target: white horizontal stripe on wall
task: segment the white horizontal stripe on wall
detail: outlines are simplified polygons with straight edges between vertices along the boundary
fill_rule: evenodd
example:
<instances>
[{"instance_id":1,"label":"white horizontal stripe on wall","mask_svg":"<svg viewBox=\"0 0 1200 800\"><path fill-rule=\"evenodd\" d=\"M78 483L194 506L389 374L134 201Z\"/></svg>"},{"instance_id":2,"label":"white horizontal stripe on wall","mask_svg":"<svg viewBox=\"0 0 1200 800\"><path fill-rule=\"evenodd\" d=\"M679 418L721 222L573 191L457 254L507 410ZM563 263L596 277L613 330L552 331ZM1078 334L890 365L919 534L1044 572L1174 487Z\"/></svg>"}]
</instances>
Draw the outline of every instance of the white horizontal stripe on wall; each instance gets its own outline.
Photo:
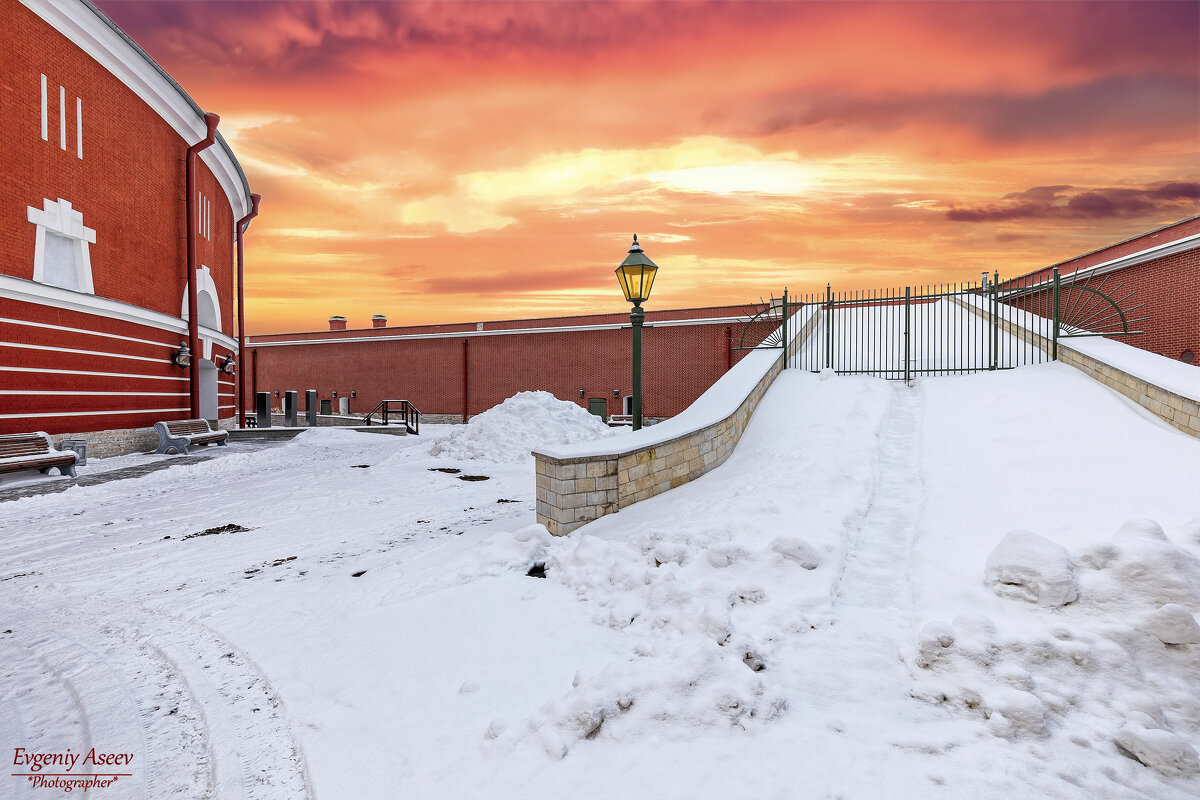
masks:
<instances>
[{"instance_id":1,"label":"white horizontal stripe on wall","mask_svg":"<svg viewBox=\"0 0 1200 800\"><path fill-rule=\"evenodd\" d=\"M120 410L102 411L72 412L33 413L25 414L0 414L0 419L33 418L79 416L101 416L131 414L154 414L190 411L190 408L174 408L169 409Z\"/></svg>"},{"instance_id":2,"label":"white horizontal stripe on wall","mask_svg":"<svg viewBox=\"0 0 1200 800\"><path fill-rule=\"evenodd\" d=\"M96 331L44 323L0 317L0 323L14 324L56 330L78 334L91 335L120 340L165 347L174 350L178 349L178 343L168 343Z\"/></svg>"},{"instance_id":3,"label":"white horizontal stripe on wall","mask_svg":"<svg viewBox=\"0 0 1200 800\"><path fill-rule=\"evenodd\" d=\"M186 320L130 304L93 295L69 290L29 280L0 274L0 297L26 303L41 305L143 325L174 332L186 339L189 324ZM201 325L199 329L202 338L207 338L233 352L237 352L237 341L221 332Z\"/></svg>"},{"instance_id":4,"label":"white horizontal stripe on wall","mask_svg":"<svg viewBox=\"0 0 1200 800\"><path fill-rule=\"evenodd\" d=\"M99 391L57 391L35 390L0 390L0 395L37 395L60 396L154 396L189 397L189 392L125 392L115 391L111 392Z\"/></svg>"},{"instance_id":5,"label":"white horizontal stripe on wall","mask_svg":"<svg viewBox=\"0 0 1200 800\"><path fill-rule=\"evenodd\" d=\"M132 379L168 380L189 381L188 375L178 376L166 376L90 371L25 367L14 367L0 366L0 371L29 373L34 374L57 374L114 377Z\"/></svg>"},{"instance_id":6,"label":"white horizontal stripe on wall","mask_svg":"<svg viewBox=\"0 0 1200 800\"><path fill-rule=\"evenodd\" d=\"M0 342L0 347L9 347L45 351L73 353L77 354L145 361L157 363L166 361L170 359L121 354L106 352L28 344L7 342Z\"/></svg>"}]
</instances>

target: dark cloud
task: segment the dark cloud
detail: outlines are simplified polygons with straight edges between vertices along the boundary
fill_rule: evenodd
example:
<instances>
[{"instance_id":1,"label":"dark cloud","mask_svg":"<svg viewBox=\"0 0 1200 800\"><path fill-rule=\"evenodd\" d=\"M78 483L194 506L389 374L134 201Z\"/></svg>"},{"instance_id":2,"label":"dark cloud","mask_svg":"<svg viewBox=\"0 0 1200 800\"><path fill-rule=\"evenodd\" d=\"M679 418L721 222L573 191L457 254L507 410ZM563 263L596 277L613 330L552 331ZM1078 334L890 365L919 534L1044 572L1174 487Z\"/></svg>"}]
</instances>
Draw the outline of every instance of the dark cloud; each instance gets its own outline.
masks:
<instances>
[{"instance_id":1,"label":"dark cloud","mask_svg":"<svg viewBox=\"0 0 1200 800\"><path fill-rule=\"evenodd\" d=\"M1145 121L1152 118L1158 131L1187 131L1191 136L1200 117L1200 78L1155 73L1106 77L1078 85L1052 88L1032 95L998 91L942 92L874 97L855 96L842 88L823 90L804 89L757 100L761 112L749 111L748 118L757 120L750 132L759 135L772 135L793 130L820 127L847 127L885 132L915 125L943 130L967 129L988 143L1015 144L1080 138L1114 131L1144 131Z\"/></svg>"},{"instance_id":2,"label":"dark cloud","mask_svg":"<svg viewBox=\"0 0 1200 800\"><path fill-rule=\"evenodd\" d=\"M1141 188L1123 187L1080 190L1073 186L1063 185L1037 187L1003 196L1001 203L971 208L952 208L944 214L948 220L963 222L999 222L1023 219L1105 219L1134 217L1158 211L1195 209L1200 202L1200 183L1180 181L1153 184Z\"/></svg>"}]
</instances>

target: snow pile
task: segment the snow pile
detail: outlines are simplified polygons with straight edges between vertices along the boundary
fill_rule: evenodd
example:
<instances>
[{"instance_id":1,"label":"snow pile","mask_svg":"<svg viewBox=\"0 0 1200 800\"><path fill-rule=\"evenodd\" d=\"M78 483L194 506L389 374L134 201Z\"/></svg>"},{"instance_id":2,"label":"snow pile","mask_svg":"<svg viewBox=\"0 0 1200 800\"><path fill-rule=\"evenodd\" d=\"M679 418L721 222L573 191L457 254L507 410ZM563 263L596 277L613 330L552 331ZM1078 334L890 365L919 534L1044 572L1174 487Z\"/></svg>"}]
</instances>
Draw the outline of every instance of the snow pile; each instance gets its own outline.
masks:
<instances>
[{"instance_id":1,"label":"snow pile","mask_svg":"<svg viewBox=\"0 0 1200 800\"><path fill-rule=\"evenodd\" d=\"M1010 533L1005 537L987 559L985 577L988 583L999 596L1028 600L1049 607L1061 606L1071 602L1077 597L1077 587L1068 551L1060 545L1031 532L1018 530Z\"/></svg>"},{"instance_id":2,"label":"snow pile","mask_svg":"<svg viewBox=\"0 0 1200 800\"><path fill-rule=\"evenodd\" d=\"M560 400L544 390L519 393L470 420L467 425L458 428L434 442L429 452L431 456L455 459L474 459L502 463L520 463L531 459L530 451L543 447L587 442L611 435L615 432L596 416L574 403Z\"/></svg>"},{"instance_id":3,"label":"snow pile","mask_svg":"<svg viewBox=\"0 0 1200 800\"><path fill-rule=\"evenodd\" d=\"M793 415L777 426L751 426L718 477L706 477L592 523L566 537L552 537L540 524L493 537L479 550L482 574L545 572L544 584L584 603L593 624L619 634L629 654L605 663L580 665L573 685L565 691L550 689L546 702L527 708L524 717L497 719L481 733L498 754L529 747L557 759L592 739L634 745L661 737L687 742L717 732L756 735L793 717L802 726L808 700L796 707L797 697L823 697L827 692L813 689L814 669L796 658L814 631L831 631L832 586L870 505L878 431L888 410L887 384L856 379L820 382L813 376L789 373L779 381L802 384L828 404L829 415ZM778 458L795 455L793 441L807 441L800 475L778 470ZM769 392L762 401L767 412L792 400Z\"/></svg>"},{"instance_id":4,"label":"snow pile","mask_svg":"<svg viewBox=\"0 0 1200 800\"><path fill-rule=\"evenodd\" d=\"M1155 521L1134 518L1124 523L1112 538L1068 554L1064 547L1025 530L1007 534L986 560L985 583L1005 601L1032 601L1037 604L1005 609L999 625L984 614L966 613L948 622L929 620L917 635L915 696L982 716L990 732L1005 739L1044 738L1053 730L1074 731L1070 740L1081 747L1113 746L1168 778L1200 772L1200 757L1192 743L1200 741L1200 699L1195 688L1195 666L1200 655L1200 626L1193 615L1200 610L1200 558L1174 543Z\"/></svg>"},{"instance_id":5,"label":"snow pile","mask_svg":"<svg viewBox=\"0 0 1200 800\"><path fill-rule=\"evenodd\" d=\"M795 581L801 594L806 588L817 597L828 592L828 575L809 577L817 559L814 549L791 537L784 548L770 538L751 537L733 545L734 529L716 523L703 531L650 529L624 542L583 535L555 539L539 524L492 541L495 563L522 570L543 563L547 579L563 585L591 607L592 623L623 632L633 649L631 660L610 662L595 674L578 674L570 690L546 703L516 725L497 719L484 735L506 749L534 742L553 758L562 758L577 744L605 732L606 739L634 742L663 731L687 739L715 728L749 730L786 714L789 704L785 693L768 670L774 646L766 632L785 620L796 630L810 628L804 616L793 606L781 615L784 603L770 603L761 577Z\"/></svg>"}]
</instances>

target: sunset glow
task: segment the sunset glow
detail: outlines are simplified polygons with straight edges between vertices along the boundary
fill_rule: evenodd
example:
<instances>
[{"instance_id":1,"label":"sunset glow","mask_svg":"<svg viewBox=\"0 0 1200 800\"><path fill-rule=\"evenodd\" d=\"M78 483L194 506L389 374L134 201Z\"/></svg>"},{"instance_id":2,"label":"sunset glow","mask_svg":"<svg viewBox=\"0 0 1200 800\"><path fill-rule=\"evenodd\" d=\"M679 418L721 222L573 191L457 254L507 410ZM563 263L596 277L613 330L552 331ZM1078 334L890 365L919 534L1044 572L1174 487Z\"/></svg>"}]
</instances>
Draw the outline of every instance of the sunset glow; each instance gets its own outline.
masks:
<instances>
[{"instance_id":1,"label":"sunset glow","mask_svg":"<svg viewBox=\"0 0 1200 800\"><path fill-rule=\"evenodd\" d=\"M333 313L362 328L379 312L393 325L616 311L626 307L612 274L634 232L661 268L651 308L747 303L782 289L860 288L977 279L982 269L1015 275L1200 212L1200 3L1076 3L790 3L104 2L99 6L182 84L204 109L215 111L263 206L246 239L248 332L319 330Z\"/></svg>"}]
</instances>

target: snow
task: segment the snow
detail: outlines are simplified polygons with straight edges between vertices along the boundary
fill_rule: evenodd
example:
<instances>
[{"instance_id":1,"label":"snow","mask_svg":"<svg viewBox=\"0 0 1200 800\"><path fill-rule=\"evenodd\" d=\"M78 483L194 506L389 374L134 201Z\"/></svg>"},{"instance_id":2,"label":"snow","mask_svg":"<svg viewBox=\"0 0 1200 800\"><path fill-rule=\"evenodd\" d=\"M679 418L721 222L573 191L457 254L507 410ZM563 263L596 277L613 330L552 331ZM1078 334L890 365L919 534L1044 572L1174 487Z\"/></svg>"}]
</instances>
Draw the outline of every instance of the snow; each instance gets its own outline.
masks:
<instances>
[{"instance_id":1,"label":"snow","mask_svg":"<svg viewBox=\"0 0 1200 800\"><path fill-rule=\"evenodd\" d=\"M1200 644L1200 625L1186 608L1177 604L1171 603L1162 606L1156 611L1150 613L1147 617L1145 625L1146 629L1164 643L1169 645Z\"/></svg>"},{"instance_id":2,"label":"snow","mask_svg":"<svg viewBox=\"0 0 1200 800\"><path fill-rule=\"evenodd\" d=\"M1200 402L1200 369L1193 365L1141 349L1119 339L1104 337L1060 338L1060 346L1069 348L1163 389ZM1048 338L1052 335L1050 320L1013 307L1004 309L1004 318ZM984 307L985 301L975 298L963 297L964 302L980 308Z\"/></svg>"},{"instance_id":3,"label":"snow","mask_svg":"<svg viewBox=\"0 0 1200 800\"><path fill-rule=\"evenodd\" d=\"M135 754L132 770L105 797L661 797L1193 798L1200 794L1200 645L1190 641L1200 605L1200 443L1135 411L1127 401L1064 364L1042 364L1017 370L901 383L789 370L776 380L728 461L699 479L555 539L535 523L530 436L576 429L547 402L491 427L421 426L428 436L391 437L319 428L275 447L229 450L210 460L182 459L148 476L0 503L0 747L74 751L93 745ZM17 779L4 777L4 790L32 796ZM536 416L544 432L521 427Z\"/></svg>"},{"instance_id":4,"label":"snow","mask_svg":"<svg viewBox=\"0 0 1200 800\"><path fill-rule=\"evenodd\" d=\"M593 442L611 436L615 431L597 417L575 403L561 400L544 391L529 391L519 393L471 419L467 425L456 428L436 440L429 451L431 455L454 459L474 459L492 462L518 463L532 460L531 450L549 447Z\"/></svg>"},{"instance_id":5,"label":"snow","mask_svg":"<svg viewBox=\"0 0 1200 800\"><path fill-rule=\"evenodd\" d=\"M1008 533L987 558L985 569L985 580L997 595L1027 600L1049 607L1062 606L1075 600L1079 594L1069 553L1064 547L1034 533L1019 530Z\"/></svg>"}]
</instances>

